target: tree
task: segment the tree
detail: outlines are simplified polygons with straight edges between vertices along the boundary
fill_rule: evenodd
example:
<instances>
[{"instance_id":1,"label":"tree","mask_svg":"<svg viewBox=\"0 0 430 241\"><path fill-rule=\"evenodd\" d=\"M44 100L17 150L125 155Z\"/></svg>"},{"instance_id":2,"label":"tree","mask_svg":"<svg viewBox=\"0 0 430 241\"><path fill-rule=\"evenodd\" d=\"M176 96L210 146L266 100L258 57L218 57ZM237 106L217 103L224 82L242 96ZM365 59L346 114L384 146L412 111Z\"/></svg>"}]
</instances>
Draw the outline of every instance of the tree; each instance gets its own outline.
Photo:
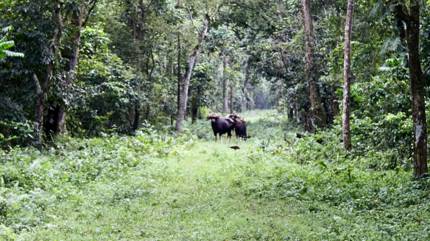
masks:
<instances>
[{"instance_id":1,"label":"tree","mask_svg":"<svg viewBox=\"0 0 430 241\"><path fill-rule=\"evenodd\" d=\"M190 91L191 99L190 103L191 119L193 124L198 120L196 119L201 118L200 113L200 108L207 105L207 100L210 96L209 95L212 85L212 80L211 75L214 70L210 67L212 66L208 61L208 57L204 58L202 55L202 59L199 63L195 68L195 73L193 74L193 78L190 85Z\"/></svg>"},{"instance_id":2,"label":"tree","mask_svg":"<svg viewBox=\"0 0 430 241\"><path fill-rule=\"evenodd\" d=\"M309 131L314 131L318 127L325 127L327 123L327 119L325 111L322 105L319 93L319 89L317 83L317 73L316 66L314 62L314 35L313 24L311 14L310 4L310 0L302 0L303 21L304 25L305 44L306 52L305 59L306 57L305 74L308 85L310 108L310 120L311 124L309 127Z\"/></svg>"},{"instance_id":3,"label":"tree","mask_svg":"<svg viewBox=\"0 0 430 241\"><path fill-rule=\"evenodd\" d=\"M177 115L179 114L180 106L181 98L180 100L181 94L181 87L182 73L181 69L182 64L181 61L182 57L181 44L181 36L179 31L177 34L177 76L177 104ZM180 1L178 0L177 2L177 6L180 6Z\"/></svg>"},{"instance_id":4,"label":"tree","mask_svg":"<svg viewBox=\"0 0 430 241\"><path fill-rule=\"evenodd\" d=\"M350 92L351 80L352 75L351 72L351 44L352 24L353 16L354 0L348 0L347 7L347 11L345 25L344 48L344 76L343 99L343 112L342 121L343 143L345 150L350 150L352 146L351 144L350 123L350 100L351 96Z\"/></svg>"},{"instance_id":5,"label":"tree","mask_svg":"<svg viewBox=\"0 0 430 241\"><path fill-rule=\"evenodd\" d=\"M187 108L188 94L189 88L194 66L195 66L197 59L199 55L209 29L209 15L205 14L202 28L199 34L196 46L193 49L191 53L188 57L186 71L181 78L179 97L179 103L176 121L176 131L181 133L182 129L182 122L184 121Z\"/></svg>"},{"instance_id":6,"label":"tree","mask_svg":"<svg viewBox=\"0 0 430 241\"><path fill-rule=\"evenodd\" d=\"M45 120L45 113L47 106L47 101L48 91L50 90L52 83L55 65L55 59L59 53L60 43L63 33L63 17L61 12L62 10L62 3L58 1L54 1L51 16L52 14L52 23L53 27L51 35L51 42L48 48L49 54L51 58L49 62L46 63L44 72L43 72L41 80L36 73L33 73L33 78L36 88L36 94L35 117L34 133L35 139L35 145L39 147L43 144L43 133L46 128L44 128Z\"/></svg>"},{"instance_id":7,"label":"tree","mask_svg":"<svg viewBox=\"0 0 430 241\"><path fill-rule=\"evenodd\" d=\"M229 86L229 77L227 74L227 70L229 66L229 58L225 53L223 54L222 55L222 84L223 108L223 113L228 113L232 110L230 109L229 111L229 96L228 92Z\"/></svg>"},{"instance_id":8,"label":"tree","mask_svg":"<svg viewBox=\"0 0 430 241\"><path fill-rule=\"evenodd\" d=\"M420 178L428 174L427 157L427 131L425 105L425 79L422 72L420 56L420 0L409 0L408 8L404 3L397 2L395 6L395 12L397 19L404 23L400 25L400 32L401 38L406 38L407 51L408 55L408 65L409 69L410 85L412 100L412 117L414 128L414 140L413 145L414 175L416 178Z\"/></svg>"},{"instance_id":9,"label":"tree","mask_svg":"<svg viewBox=\"0 0 430 241\"><path fill-rule=\"evenodd\" d=\"M71 9L70 12L70 44L67 53L61 54L68 62L65 67L64 72L64 77L61 81L60 86L62 93L61 94L63 97L58 105L54 107L55 112L51 112L53 116L47 116L54 120L52 133L55 134L64 133L66 129L66 101L64 96L67 96L72 83L75 81L76 75L76 70L78 65L82 30L86 25L92 12L96 6L98 0L86 0L81 2L73 1L68 4L67 8Z\"/></svg>"}]
</instances>

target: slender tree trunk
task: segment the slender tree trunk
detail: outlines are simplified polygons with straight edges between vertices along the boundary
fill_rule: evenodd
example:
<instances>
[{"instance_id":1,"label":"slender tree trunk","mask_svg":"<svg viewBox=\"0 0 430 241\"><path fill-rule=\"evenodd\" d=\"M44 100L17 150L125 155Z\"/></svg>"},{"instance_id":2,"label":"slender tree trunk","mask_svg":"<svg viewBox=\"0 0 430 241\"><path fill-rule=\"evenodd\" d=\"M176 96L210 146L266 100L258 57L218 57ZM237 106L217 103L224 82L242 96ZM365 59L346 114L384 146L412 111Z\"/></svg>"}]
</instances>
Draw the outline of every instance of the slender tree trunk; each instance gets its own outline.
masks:
<instances>
[{"instance_id":1,"label":"slender tree trunk","mask_svg":"<svg viewBox=\"0 0 430 241\"><path fill-rule=\"evenodd\" d=\"M229 113L229 101L228 96L229 80L226 73L226 70L228 66L228 56L224 54L223 55L223 72L222 77L223 87L222 85L223 91L223 113Z\"/></svg>"},{"instance_id":2,"label":"slender tree trunk","mask_svg":"<svg viewBox=\"0 0 430 241\"><path fill-rule=\"evenodd\" d=\"M197 45L196 45L188 58L187 65L186 73L182 77L180 83L181 88L179 97L179 106L176 123L176 131L181 133L182 129L182 123L184 120L187 108L188 94L190 82L193 70L200 52L201 51L201 47L205 39L208 32L209 26L209 17L210 16L206 15L204 21L203 28L199 35Z\"/></svg>"},{"instance_id":3,"label":"slender tree trunk","mask_svg":"<svg viewBox=\"0 0 430 241\"><path fill-rule=\"evenodd\" d=\"M68 58L69 61L64 75L65 77L61 84L62 91L66 93L69 92L70 86L75 80L79 57L81 39L81 35L82 29L86 24L92 12L96 5L98 0L91 0L88 6L84 5L80 6L72 12L71 19L71 24L72 28L70 32L72 37L71 46L71 52ZM66 132L66 111L67 107L64 99L60 104L51 109L53 110L49 118L53 120L52 127L52 135L61 134Z\"/></svg>"},{"instance_id":4,"label":"slender tree trunk","mask_svg":"<svg viewBox=\"0 0 430 241\"><path fill-rule=\"evenodd\" d=\"M33 78L36 88L36 96L35 113L34 134L34 145L38 147L41 147L43 142L43 126L44 120L45 96L45 92L44 92L40 82L39 79L35 73L33 74Z\"/></svg>"},{"instance_id":5,"label":"slender tree trunk","mask_svg":"<svg viewBox=\"0 0 430 241\"><path fill-rule=\"evenodd\" d=\"M198 117L198 113L200 105L200 96L202 95L201 91L201 87L199 85L196 89L195 93L193 95L191 103L191 111L192 123L193 125L196 121Z\"/></svg>"},{"instance_id":6,"label":"slender tree trunk","mask_svg":"<svg viewBox=\"0 0 430 241\"><path fill-rule=\"evenodd\" d=\"M177 77L177 111L178 111L177 115L179 114L180 106L181 85L182 74L181 67L181 43L180 34L178 31L177 38Z\"/></svg>"},{"instance_id":7,"label":"slender tree trunk","mask_svg":"<svg viewBox=\"0 0 430 241\"><path fill-rule=\"evenodd\" d=\"M294 105L293 103L294 109L293 107L294 111L295 115L294 114L296 121L296 123L300 124L302 121L302 119L305 124L306 121L304 117L303 111L301 110L297 99L295 97L294 101Z\"/></svg>"},{"instance_id":8,"label":"slender tree trunk","mask_svg":"<svg viewBox=\"0 0 430 241\"><path fill-rule=\"evenodd\" d=\"M140 105L139 101L136 101L135 105L134 106L133 125L132 123L132 132L136 132L137 128L138 129L140 125Z\"/></svg>"},{"instance_id":9,"label":"slender tree trunk","mask_svg":"<svg viewBox=\"0 0 430 241\"><path fill-rule=\"evenodd\" d=\"M72 32L73 36L72 41L72 50L71 54L69 58L69 63L66 72L64 81L62 84L62 91L68 92L72 83L76 80L76 72L78 64L80 48L82 26L83 22L82 15L82 10L80 9L73 13L72 18L73 31ZM58 108L57 116L54 119L56 120L55 127L55 134L65 133L66 129L66 104L63 102Z\"/></svg>"},{"instance_id":10,"label":"slender tree trunk","mask_svg":"<svg viewBox=\"0 0 430 241\"><path fill-rule=\"evenodd\" d=\"M288 104L287 102L287 106L288 116L289 120L297 120L298 116L298 112L295 107L296 106L295 102L296 102L295 98L288 98L289 100ZM287 58L287 54L285 51L281 51L281 58L285 72L286 77L289 71L289 62ZM298 121L297 123L299 123Z\"/></svg>"},{"instance_id":11,"label":"slender tree trunk","mask_svg":"<svg viewBox=\"0 0 430 241\"><path fill-rule=\"evenodd\" d=\"M272 103L268 102L268 108L272 108L274 105L278 105L279 101L279 100L283 100L286 99L286 95L285 90L286 89L284 84L285 82L285 78L279 77L275 83L276 83L275 89L275 93L274 93L276 97L277 101Z\"/></svg>"},{"instance_id":12,"label":"slender tree trunk","mask_svg":"<svg viewBox=\"0 0 430 241\"><path fill-rule=\"evenodd\" d=\"M170 56L169 61L169 68L168 68L170 73L169 74L170 78L173 80L176 75L175 69L176 65L175 59L176 57L176 53L172 53ZM170 103L169 106L167 110L166 111L167 113L170 117L171 122L170 123L171 126L174 126L174 117L176 113L176 109L178 108L170 108ZM174 82L173 88L177 88L177 83ZM172 42L172 46L173 48L173 43ZM168 48L171 49L173 49L172 48ZM173 103L175 103L174 101Z\"/></svg>"},{"instance_id":13,"label":"slender tree trunk","mask_svg":"<svg viewBox=\"0 0 430 241\"><path fill-rule=\"evenodd\" d=\"M195 123L197 119L198 109L197 105L197 101L196 98L198 98L194 96L192 97L191 106L191 114L192 124L196 124Z\"/></svg>"},{"instance_id":14,"label":"slender tree trunk","mask_svg":"<svg viewBox=\"0 0 430 241\"><path fill-rule=\"evenodd\" d=\"M250 99L248 91L248 86L250 79L250 61L248 58L248 60L245 67L245 76L244 83L242 87L242 91L244 98L242 105L242 111L244 111L248 109L249 108L249 104L250 100L248 99Z\"/></svg>"},{"instance_id":15,"label":"slender tree trunk","mask_svg":"<svg viewBox=\"0 0 430 241\"><path fill-rule=\"evenodd\" d=\"M234 87L233 83L230 83L229 90L229 107L230 113L233 113L234 111Z\"/></svg>"},{"instance_id":16,"label":"slender tree trunk","mask_svg":"<svg viewBox=\"0 0 430 241\"><path fill-rule=\"evenodd\" d=\"M288 120L293 120L294 118L294 109L290 106L292 105L288 105Z\"/></svg>"},{"instance_id":17,"label":"slender tree trunk","mask_svg":"<svg viewBox=\"0 0 430 241\"><path fill-rule=\"evenodd\" d=\"M314 39L313 26L310 7L310 0L301 0L303 9L303 15L305 35L306 59L305 72L309 90L309 98L311 113L311 128L307 131L314 131L318 127L326 127L327 121L326 114L320 99L319 92L317 84L317 79L315 66L314 61Z\"/></svg>"},{"instance_id":18,"label":"slender tree trunk","mask_svg":"<svg viewBox=\"0 0 430 241\"><path fill-rule=\"evenodd\" d=\"M144 108L144 114L143 112L144 116L144 119L147 120L151 118L151 106L150 104L146 104Z\"/></svg>"},{"instance_id":19,"label":"slender tree trunk","mask_svg":"<svg viewBox=\"0 0 430 241\"><path fill-rule=\"evenodd\" d=\"M419 49L420 43L419 37L420 33L420 0L410 0L410 12L407 23L407 30L406 30L409 61L409 66L412 102L412 113L414 128L414 135L415 139L414 144L414 171L415 177L419 178L422 177L428 173L427 158L427 131L425 107L425 80L423 77L421 66Z\"/></svg>"},{"instance_id":20,"label":"slender tree trunk","mask_svg":"<svg viewBox=\"0 0 430 241\"><path fill-rule=\"evenodd\" d=\"M352 77L351 70L351 46L352 24L353 16L354 0L348 0L347 9L345 28L344 47L344 76L343 99L343 112L342 121L343 143L345 150L349 150L352 148L350 130L350 97L351 75Z\"/></svg>"}]
</instances>

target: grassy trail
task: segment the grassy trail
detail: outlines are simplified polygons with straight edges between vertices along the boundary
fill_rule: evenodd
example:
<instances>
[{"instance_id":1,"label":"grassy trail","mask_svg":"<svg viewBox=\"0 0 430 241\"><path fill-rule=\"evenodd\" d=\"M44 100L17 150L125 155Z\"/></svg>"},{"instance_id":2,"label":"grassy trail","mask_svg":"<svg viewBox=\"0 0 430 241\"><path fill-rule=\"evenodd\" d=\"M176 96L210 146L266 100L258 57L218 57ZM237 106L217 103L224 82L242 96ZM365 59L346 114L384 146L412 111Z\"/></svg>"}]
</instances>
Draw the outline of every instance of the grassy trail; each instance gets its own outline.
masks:
<instances>
[{"instance_id":1,"label":"grassy trail","mask_svg":"<svg viewBox=\"0 0 430 241\"><path fill-rule=\"evenodd\" d=\"M199 140L188 143L186 147L180 146L169 154L167 158L158 158L147 160L120 179L101 182L95 182L76 194L76 199L67 200L48 210L53 217L50 225L22 236L25 240L192 240L281 240L286 237L287 225L290 214L299 212L293 203L275 201L259 201L250 197L241 186L254 177L258 172L271 167L270 163L258 156L256 142L245 142L232 139L217 142ZM231 150L228 145L240 145L241 150Z\"/></svg>"},{"instance_id":2,"label":"grassy trail","mask_svg":"<svg viewBox=\"0 0 430 241\"><path fill-rule=\"evenodd\" d=\"M30 191L24 194L20 185L11 186L12 195L0 200L0 205L7 207L6 224L18 231L15 240L53 241L62 240L206 240L210 241L241 240L430 240L429 204L430 182L414 182L409 171L400 169L392 170L376 170L372 165L380 160L369 157L352 161L339 144L337 134L329 132L300 139L295 138L295 131L285 132L281 126L283 122L273 112L249 113L247 118L253 138L246 142L234 140L211 141L209 123L202 122L193 127L196 138L188 134L176 139L155 133L132 137L116 137L69 141L67 145L43 154L32 151L18 150L7 169L14 170L21 159L28 160L18 172L10 172L9 180L33 180L28 183ZM240 150L229 149L230 145L240 145ZM2 227L0 222L0 241L2 238Z\"/></svg>"}]
</instances>

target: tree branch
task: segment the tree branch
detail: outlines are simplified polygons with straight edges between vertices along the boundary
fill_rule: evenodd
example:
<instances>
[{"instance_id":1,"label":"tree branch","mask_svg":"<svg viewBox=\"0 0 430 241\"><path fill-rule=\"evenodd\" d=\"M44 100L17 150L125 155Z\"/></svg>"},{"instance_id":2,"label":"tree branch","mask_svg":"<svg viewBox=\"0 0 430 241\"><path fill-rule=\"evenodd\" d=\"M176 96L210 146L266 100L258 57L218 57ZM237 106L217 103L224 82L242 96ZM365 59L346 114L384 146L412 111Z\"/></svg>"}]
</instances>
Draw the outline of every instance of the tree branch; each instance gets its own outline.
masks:
<instances>
[{"instance_id":1,"label":"tree branch","mask_svg":"<svg viewBox=\"0 0 430 241\"><path fill-rule=\"evenodd\" d=\"M90 16L96 5L98 0L91 0L88 5L90 6L85 17L85 19L82 24L82 27L85 27L88 21Z\"/></svg>"}]
</instances>

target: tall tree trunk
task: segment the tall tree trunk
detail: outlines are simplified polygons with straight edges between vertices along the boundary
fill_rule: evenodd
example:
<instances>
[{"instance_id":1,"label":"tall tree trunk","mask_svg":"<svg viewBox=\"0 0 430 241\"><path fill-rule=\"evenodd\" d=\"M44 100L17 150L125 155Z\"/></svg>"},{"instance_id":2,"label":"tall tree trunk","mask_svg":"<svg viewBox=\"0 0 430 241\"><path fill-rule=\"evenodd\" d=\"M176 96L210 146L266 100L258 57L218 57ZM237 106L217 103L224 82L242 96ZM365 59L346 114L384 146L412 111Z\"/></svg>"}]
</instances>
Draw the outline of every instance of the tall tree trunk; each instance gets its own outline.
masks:
<instances>
[{"instance_id":1,"label":"tall tree trunk","mask_svg":"<svg viewBox=\"0 0 430 241\"><path fill-rule=\"evenodd\" d=\"M195 96L192 97L191 106L191 114L192 124L196 124L195 123L197 119L198 109L197 101L197 97Z\"/></svg>"},{"instance_id":2,"label":"tall tree trunk","mask_svg":"<svg viewBox=\"0 0 430 241\"><path fill-rule=\"evenodd\" d=\"M307 131L314 131L318 127L326 127L327 121L326 114L320 99L319 92L317 84L317 72L315 68L314 59L314 39L313 26L311 14L310 4L310 0L302 0L303 14L305 36L306 58L305 72L309 90L309 98L311 113L311 128Z\"/></svg>"},{"instance_id":3,"label":"tall tree trunk","mask_svg":"<svg viewBox=\"0 0 430 241\"><path fill-rule=\"evenodd\" d=\"M223 66L222 76L223 100L223 113L229 113L229 101L228 96L229 80L226 73L226 70L228 66L228 56L225 54L223 54Z\"/></svg>"},{"instance_id":4,"label":"tall tree trunk","mask_svg":"<svg viewBox=\"0 0 430 241\"><path fill-rule=\"evenodd\" d=\"M352 77L351 70L351 46L352 24L353 16L354 0L348 0L347 9L345 28L344 45L344 76L343 99L343 113L342 120L343 144L345 149L349 150L352 148L350 131L350 97L351 75Z\"/></svg>"},{"instance_id":5,"label":"tall tree trunk","mask_svg":"<svg viewBox=\"0 0 430 241\"><path fill-rule=\"evenodd\" d=\"M409 21L407 21L407 30L406 30L409 61L409 66L412 102L412 114L414 126L414 135L415 139L414 144L414 171L415 177L420 178L427 174L428 170L427 163L427 132L425 106L425 80L423 77L421 66L419 49L420 43L419 37L420 33L420 0L410 0L410 8Z\"/></svg>"},{"instance_id":6,"label":"tall tree trunk","mask_svg":"<svg viewBox=\"0 0 430 241\"><path fill-rule=\"evenodd\" d=\"M296 112L297 114L297 112L295 108L295 101L293 98L283 97L290 101L287 102L287 108L288 116L289 120L295 120L295 118L297 118ZM281 48L280 55L285 71L285 75L287 79L288 78L289 66L289 62L287 56L287 54L284 49L283 51Z\"/></svg>"},{"instance_id":7,"label":"tall tree trunk","mask_svg":"<svg viewBox=\"0 0 430 241\"><path fill-rule=\"evenodd\" d=\"M231 82L229 86L229 109L232 114L234 111L234 86L232 82Z\"/></svg>"},{"instance_id":8,"label":"tall tree trunk","mask_svg":"<svg viewBox=\"0 0 430 241\"><path fill-rule=\"evenodd\" d=\"M244 83L242 87L242 92L244 97L242 105L242 111L249 109L249 105L250 99L248 91L248 87L250 79L250 61L248 58L248 60L245 67L245 76Z\"/></svg>"},{"instance_id":9,"label":"tall tree trunk","mask_svg":"<svg viewBox=\"0 0 430 241\"><path fill-rule=\"evenodd\" d=\"M46 88L44 86L42 89L42 85L39 79L35 73L33 73L33 78L36 88L36 96L35 113L34 134L34 145L38 147L41 147L43 142L43 131L44 115L45 103L46 99L44 90L42 90ZM43 81L46 82L46 80Z\"/></svg>"},{"instance_id":10,"label":"tall tree trunk","mask_svg":"<svg viewBox=\"0 0 430 241\"><path fill-rule=\"evenodd\" d=\"M98 0L91 0L87 5L83 5L79 6L72 12L71 17L71 24L72 28L70 32L72 38L71 41L71 52L68 56L68 64L64 75L65 77L61 84L62 91L66 93L69 92L71 85L76 79L76 74L79 58L82 28L85 26L90 16L96 5ZM53 120L52 127L52 134L58 134L65 133L66 129L66 111L67 107L64 99L60 104L51 109L53 110L51 115L47 116Z\"/></svg>"},{"instance_id":11,"label":"tall tree trunk","mask_svg":"<svg viewBox=\"0 0 430 241\"><path fill-rule=\"evenodd\" d=\"M171 77L172 81L176 75L175 66L176 68L176 63L175 59L176 57L176 53L172 53L170 56L169 61L169 76ZM167 113L170 117L171 122L170 125L173 126L174 126L174 117L176 113L176 109L178 108L170 108L170 104L168 108L166 111ZM174 82L173 88L177 87L177 83ZM173 47L173 42L172 45ZM168 48L171 49L173 48ZM175 103L174 101L173 103Z\"/></svg>"},{"instance_id":12,"label":"tall tree trunk","mask_svg":"<svg viewBox=\"0 0 430 241\"><path fill-rule=\"evenodd\" d=\"M193 95L191 103L191 109L192 123L193 125L196 121L198 117L198 114L200 106L200 98L202 94L202 87L200 86L199 85L196 89L194 94Z\"/></svg>"},{"instance_id":13,"label":"tall tree trunk","mask_svg":"<svg viewBox=\"0 0 430 241\"><path fill-rule=\"evenodd\" d=\"M63 25L63 21L61 11L61 3L57 1L54 5L52 20L55 28L50 45L50 54L52 58L50 62L47 64L42 82L41 83L36 73L33 73L33 79L35 83L36 87L36 97L35 112L34 135L34 145L40 148L43 144L44 122L44 117L46 106L47 94L49 90L51 83L54 71L54 61L58 52L60 41L62 37Z\"/></svg>"},{"instance_id":14,"label":"tall tree trunk","mask_svg":"<svg viewBox=\"0 0 430 241\"><path fill-rule=\"evenodd\" d=\"M420 0L410 0L409 5L410 12L403 11L408 8L399 2L395 8L395 15L397 19L397 23L399 30L400 38L404 41L406 40L408 55L408 63L410 79L410 84L412 100L412 117L414 129L413 157L414 163L414 176L417 178L425 177L428 173L427 158L427 131L425 105L425 79L421 68L420 53L420 41L419 37L420 33Z\"/></svg>"},{"instance_id":15,"label":"tall tree trunk","mask_svg":"<svg viewBox=\"0 0 430 241\"><path fill-rule=\"evenodd\" d=\"M177 111L178 111L177 115L179 114L180 106L181 85L182 74L181 67L181 43L180 34L178 31L177 38L177 77Z\"/></svg>"},{"instance_id":16,"label":"tall tree trunk","mask_svg":"<svg viewBox=\"0 0 430 241\"><path fill-rule=\"evenodd\" d=\"M187 68L185 73L182 77L180 82L180 86L179 105L176 123L176 131L181 133L182 129L182 123L184 120L187 108L188 94L190 82L193 70L200 52L201 51L201 47L205 39L208 32L209 26L209 17L210 16L206 15L204 21L203 28L200 33L198 38L198 42L192 51L188 59L187 64Z\"/></svg>"},{"instance_id":17,"label":"tall tree trunk","mask_svg":"<svg viewBox=\"0 0 430 241\"><path fill-rule=\"evenodd\" d=\"M82 10L78 8L72 15L72 23L73 27L72 36L72 45L71 49L72 49L69 59L68 67L67 68L64 81L62 84L62 90L67 93L69 90L71 85L75 80L76 76L76 72L78 64L80 48L81 36L82 26L83 28ZM63 101L58 108L57 116L54 119L56 120L55 127L55 134L65 133L66 129L66 105Z\"/></svg>"},{"instance_id":18,"label":"tall tree trunk","mask_svg":"<svg viewBox=\"0 0 430 241\"><path fill-rule=\"evenodd\" d=\"M140 105L139 101L136 101L134 105L134 113L133 117L132 132L135 133L139 127L140 125Z\"/></svg>"}]
</instances>

